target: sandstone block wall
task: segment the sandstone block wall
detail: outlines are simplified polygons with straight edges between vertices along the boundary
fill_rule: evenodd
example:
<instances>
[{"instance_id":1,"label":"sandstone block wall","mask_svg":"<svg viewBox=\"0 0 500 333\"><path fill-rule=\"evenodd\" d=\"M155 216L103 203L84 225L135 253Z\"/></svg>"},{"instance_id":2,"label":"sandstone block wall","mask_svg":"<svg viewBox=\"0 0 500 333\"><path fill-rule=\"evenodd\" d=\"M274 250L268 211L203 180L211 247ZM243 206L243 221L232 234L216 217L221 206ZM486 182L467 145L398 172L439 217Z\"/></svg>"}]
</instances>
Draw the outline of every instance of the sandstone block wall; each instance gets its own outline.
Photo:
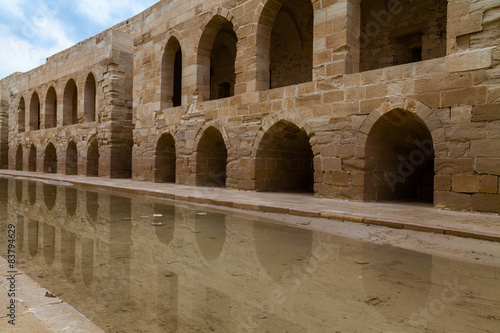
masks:
<instances>
[{"instance_id":1,"label":"sandstone block wall","mask_svg":"<svg viewBox=\"0 0 500 333\"><path fill-rule=\"evenodd\" d=\"M32 141L36 149L37 170L42 171L47 134L57 138L57 172L65 172L68 144L76 130L82 135L75 137L80 175L98 160L99 176L128 177L142 181L173 182L186 185L219 186L241 190L314 192L315 196L355 200L406 200L431 202L436 206L450 209L500 212L499 178L500 174L499 108L500 100L500 11L496 1L450 0L440 2L332 0L213 1L161 1L137 16L52 58L41 68L25 74L16 74L1 82L9 94L9 168L15 168L18 155L23 159L22 168L28 169ZM90 62L77 61L81 75L74 78L80 92L90 69L96 76L98 115L96 122L85 123L84 106L79 104L78 124L64 126L60 118L55 128L43 129L51 115L42 105L51 80L56 80L57 96L63 94L64 86L73 72L60 70L61 76L40 75L45 70L67 66L68 60L85 54L89 50L96 50ZM36 87L41 101L41 130L29 131L32 107L30 98ZM94 133L99 145L99 156L86 157L90 139ZM18 132L21 95L24 99L26 133ZM20 143L23 147L20 156L16 150Z\"/></svg>"},{"instance_id":2,"label":"sandstone block wall","mask_svg":"<svg viewBox=\"0 0 500 333\"><path fill-rule=\"evenodd\" d=\"M10 93L7 110L3 115L9 118L9 167L23 170L71 174L75 172L81 175L93 175L92 166L88 163L94 161L88 155L92 150L94 141L98 141L99 175L105 177L130 177L130 160L132 136L131 112L132 106L132 36L116 30L108 30L71 48L49 58L46 64L25 74L16 73L2 81L2 87ZM76 144L76 158L69 159L68 147ZM49 146L55 147L55 156L47 156L46 151Z\"/></svg>"}]
</instances>

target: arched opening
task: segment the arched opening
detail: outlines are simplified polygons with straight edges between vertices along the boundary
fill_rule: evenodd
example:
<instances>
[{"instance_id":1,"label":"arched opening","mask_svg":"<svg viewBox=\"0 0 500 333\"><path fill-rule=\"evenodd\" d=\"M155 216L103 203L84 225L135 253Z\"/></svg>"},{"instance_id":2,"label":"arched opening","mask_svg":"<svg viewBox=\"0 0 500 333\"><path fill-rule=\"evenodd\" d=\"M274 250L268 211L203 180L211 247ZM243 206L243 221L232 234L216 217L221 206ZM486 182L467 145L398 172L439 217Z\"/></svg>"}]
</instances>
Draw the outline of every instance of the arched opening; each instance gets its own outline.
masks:
<instances>
[{"instance_id":1,"label":"arched opening","mask_svg":"<svg viewBox=\"0 0 500 333\"><path fill-rule=\"evenodd\" d=\"M44 172L47 173L57 173L57 154L55 146L51 143L49 143L45 151L44 164Z\"/></svg>"},{"instance_id":2,"label":"arched opening","mask_svg":"<svg viewBox=\"0 0 500 333\"><path fill-rule=\"evenodd\" d=\"M22 145L19 145L16 152L16 157L15 170L22 171L23 169L23 150Z\"/></svg>"},{"instance_id":3,"label":"arched opening","mask_svg":"<svg viewBox=\"0 0 500 333\"><path fill-rule=\"evenodd\" d=\"M54 87L50 87L47 93L47 95L45 101L45 128L52 128L57 126L57 95L55 90Z\"/></svg>"},{"instance_id":4,"label":"arched opening","mask_svg":"<svg viewBox=\"0 0 500 333\"><path fill-rule=\"evenodd\" d=\"M25 101L23 97L22 96L19 103L18 114L18 132L25 132Z\"/></svg>"},{"instance_id":5,"label":"arched opening","mask_svg":"<svg viewBox=\"0 0 500 333\"><path fill-rule=\"evenodd\" d=\"M307 133L303 129L299 129L296 125L288 121L283 120L273 125L262 138L257 151L255 165L256 191L284 192L314 192L314 170L313 163L314 157Z\"/></svg>"},{"instance_id":6,"label":"arched opening","mask_svg":"<svg viewBox=\"0 0 500 333\"><path fill-rule=\"evenodd\" d=\"M77 147L74 141L70 141L67 148L66 155L66 175L77 175L78 173L78 156Z\"/></svg>"},{"instance_id":7,"label":"arched opening","mask_svg":"<svg viewBox=\"0 0 500 333\"><path fill-rule=\"evenodd\" d=\"M235 63L237 48L237 37L233 29L232 23L222 16L216 15L206 26L199 43L198 52L198 88L200 92L202 100L213 100L233 96L236 79L235 68Z\"/></svg>"},{"instance_id":8,"label":"arched opening","mask_svg":"<svg viewBox=\"0 0 500 333\"><path fill-rule=\"evenodd\" d=\"M314 10L310 0L279 0L268 2L262 12L257 31L257 44L259 49L257 53L257 90L264 90L312 81L313 67L313 44Z\"/></svg>"},{"instance_id":9,"label":"arched opening","mask_svg":"<svg viewBox=\"0 0 500 333\"><path fill-rule=\"evenodd\" d=\"M155 182L160 183L175 183L176 173L176 156L175 143L172 135L166 133L162 135L158 141L155 154Z\"/></svg>"},{"instance_id":10,"label":"arched opening","mask_svg":"<svg viewBox=\"0 0 500 333\"><path fill-rule=\"evenodd\" d=\"M76 83L73 79L70 79L66 85L64 92L63 107L63 124L65 125L78 124L78 115L77 111L78 107L78 95Z\"/></svg>"},{"instance_id":11,"label":"arched opening","mask_svg":"<svg viewBox=\"0 0 500 333\"><path fill-rule=\"evenodd\" d=\"M181 105L182 91L182 51L179 42L175 37L171 37L167 44L162 60L161 85L161 98L162 108L176 107Z\"/></svg>"},{"instance_id":12,"label":"arched opening","mask_svg":"<svg viewBox=\"0 0 500 333\"><path fill-rule=\"evenodd\" d=\"M369 133L365 150L366 175L365 184L365 199L378 201L401 200L433 202L434 166L434 152L432 136L424 122L416 114L400 109L396 109L387 113L376 121Z\"/></svg>"},{"instance_id":13,"label":"arched opening","mask_svg":"<svg viewBox=\"0 0 500 333\"><path fill-rule=\"evenodd\" d=\"M89 144L87 152L87 176L90 177L98 177L99 175L99 159L100 157L98 143L96 139L93 139Z\"/></svg>"},{"instance_id":14,"label":"arched opening","mask_svg":"<svg viewBox=\"0 0 500 333\"><path fill-rule=\"evenodd\" d=\"M442 57L446 55L447 0L426 0L413 2L385 0L369 1L365 0L360 3L361 20L360 35L360 71L364 71L391 66Z\"/></svg>"},{"instance_id":15,"label":"arched opening","mask_svg":"<svg viewBox=\"0 0 500 333\"><path fill-rule=\"evenodd\" d=\"M29 121L30 125L30 130L39 130L40 128L40 107L41 109L40 100L38 94L34 92L31 99L30 108L30 117Z\"/></svg>"},{"instance_id":16,"label":"arched opening","mask_svg":"<svg viewBox=\"0 0 500 333\"><path fill-rule=\"evenodd\" d=\"M96 86L96 82L93 74L91 72L86 79L84 94L84 116L86 122L92 122L96 121L96 109L97 103Z\"/></svg>"},{"instance_id":17,"label":"arched opening","mask_svg":"<svg viewBox=\"0 0 500 333\"><path fill-rule=\"evenodd\" d=\"M28 171L32 172L36 172L37 170L37 152L36 148L34 144L33 143L30 147L28 161Z\"/></svg>"},{"instance_id":18,"label":"arched opening","mask_svg":"<svg viewBox=\"0 0 500 333\"><path fill-rule=\"evenodd\" d=\"M197 186L217 187L225 187L227 175L226 176L227 153L226 146L222 134L214 127L208 127L202 136L198 144L196 158L196 182Z\"/></svg>"}]
</instances>

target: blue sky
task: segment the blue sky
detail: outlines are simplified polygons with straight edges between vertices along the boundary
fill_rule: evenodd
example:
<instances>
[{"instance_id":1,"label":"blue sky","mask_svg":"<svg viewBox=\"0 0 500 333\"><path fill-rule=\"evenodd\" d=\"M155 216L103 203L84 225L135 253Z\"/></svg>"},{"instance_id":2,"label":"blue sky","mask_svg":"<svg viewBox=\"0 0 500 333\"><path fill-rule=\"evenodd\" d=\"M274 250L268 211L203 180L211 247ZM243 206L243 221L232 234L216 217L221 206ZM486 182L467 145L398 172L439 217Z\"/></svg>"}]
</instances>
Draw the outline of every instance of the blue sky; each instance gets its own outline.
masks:
<instances>
[{"instance_id":1,"label":"blue sky","mask_svg":"<svg viewBox=\"0 0 500 333\"><path fill-rule=\"evenodd\" d=\"M0 0L0 79L5 77L15 72L26 72L45 63L46 58L102 31L120 22L137 14L157 2L159 0Z\"/></svg>"}]
</instances>

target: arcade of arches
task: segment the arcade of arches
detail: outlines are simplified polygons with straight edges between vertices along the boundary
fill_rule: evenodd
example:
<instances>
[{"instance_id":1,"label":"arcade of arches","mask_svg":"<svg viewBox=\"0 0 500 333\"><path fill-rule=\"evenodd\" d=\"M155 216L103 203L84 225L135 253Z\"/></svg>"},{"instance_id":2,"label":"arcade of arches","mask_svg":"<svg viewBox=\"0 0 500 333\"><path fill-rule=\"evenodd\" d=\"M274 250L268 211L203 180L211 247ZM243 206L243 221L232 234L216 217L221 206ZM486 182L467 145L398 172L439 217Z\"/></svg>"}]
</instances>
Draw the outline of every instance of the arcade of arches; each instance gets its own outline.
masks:
<instances>
[{"instance_id":1,"label":"arcade of arches","mask_svg":"<svg viewBox=\"0 0 500 333\"><path fill-rule=\"evenodd\" d=\"M473 1L356 0L334 1L289 0L243 0L193 7L192 2L170 8L160 5L50 58L42 67L1 80L0 99L4 116L0 118L0 141L0 162L7 156L10 169L110 178L129 178L140 181L263 192L290 192L329 198L366 201L414 201L457 210L499 212L500 184L498 141L498 49L498 30L491 1L479 6ZM156 17L169 17L168 24Z\"/></svg>"}]
</instances>

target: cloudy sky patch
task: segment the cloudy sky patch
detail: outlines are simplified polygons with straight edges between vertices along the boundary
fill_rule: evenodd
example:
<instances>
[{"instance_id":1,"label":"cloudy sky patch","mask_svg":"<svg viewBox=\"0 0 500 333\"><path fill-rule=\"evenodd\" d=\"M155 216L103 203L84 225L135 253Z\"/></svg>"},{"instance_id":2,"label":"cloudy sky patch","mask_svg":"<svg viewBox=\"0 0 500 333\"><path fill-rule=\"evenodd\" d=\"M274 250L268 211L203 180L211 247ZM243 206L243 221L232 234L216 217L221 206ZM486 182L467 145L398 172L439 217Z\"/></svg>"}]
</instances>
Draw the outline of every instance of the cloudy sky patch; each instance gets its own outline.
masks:
<instances>
[{"instance_id":1,"label":"cloudy sky patch","mask_svg":"<svg viewBox=\"0 0 500 333\"><path fill-rule=\"evenodd\" d=\"M0 42L3 47L0 50L0 79L5 77L15 72L25 72L44 64L46 58L96 34L120 22L137 14L158 1L154 0L0 0Z\"/></svg>"}]
</instances>

